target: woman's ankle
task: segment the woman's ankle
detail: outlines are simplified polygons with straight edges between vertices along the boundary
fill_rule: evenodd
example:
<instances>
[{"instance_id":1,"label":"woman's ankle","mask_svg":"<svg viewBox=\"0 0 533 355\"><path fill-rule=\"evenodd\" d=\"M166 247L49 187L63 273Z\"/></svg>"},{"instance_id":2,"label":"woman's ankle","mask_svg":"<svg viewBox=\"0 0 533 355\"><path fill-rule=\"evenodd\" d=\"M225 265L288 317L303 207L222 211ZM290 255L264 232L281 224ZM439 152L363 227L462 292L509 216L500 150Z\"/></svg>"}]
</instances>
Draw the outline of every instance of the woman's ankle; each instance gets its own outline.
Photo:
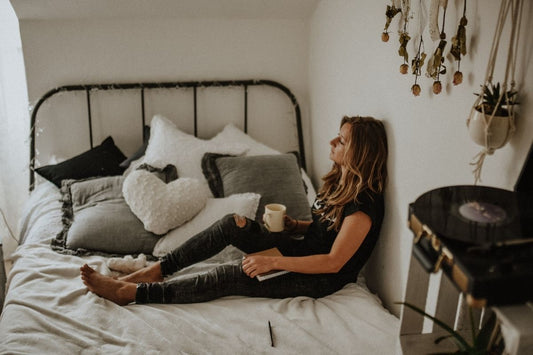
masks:
<instances>
[{"instance_id":1,"label":"woman's ankle","mask_svg":"<svg viewBox=\"0 0 533 355\"><path fill-rule=\"evenodd\" d=\"M118 300L117 304L122 304L124 305L132 302L135 301L135 300L137 285L132 283L125 283L119 287L116 291L116 293Z\"/></svg>"},{"instance_id":2,"label":"woman's ankle","mask_svg":"<svg viewBox=\"0 0 533 355\"><path fill-rule=\"evenodd\" d=\"M153 264L121 278L119 280L132 283L147 282L160 282L164 279L162 275L160 261Z\"/></svg>"},{"instance_id":3,"label":"woman's ankle","mask_svg":"<svg viewBox=\"0 0 533 355\"><path fill-rule=\"evenodd\" d=\"M161 263L158 261L150 266L149 269L150 274L151 272L152 282L160 282L164 280L164 278L162 274Z\"/></svg>"}]
</instances>

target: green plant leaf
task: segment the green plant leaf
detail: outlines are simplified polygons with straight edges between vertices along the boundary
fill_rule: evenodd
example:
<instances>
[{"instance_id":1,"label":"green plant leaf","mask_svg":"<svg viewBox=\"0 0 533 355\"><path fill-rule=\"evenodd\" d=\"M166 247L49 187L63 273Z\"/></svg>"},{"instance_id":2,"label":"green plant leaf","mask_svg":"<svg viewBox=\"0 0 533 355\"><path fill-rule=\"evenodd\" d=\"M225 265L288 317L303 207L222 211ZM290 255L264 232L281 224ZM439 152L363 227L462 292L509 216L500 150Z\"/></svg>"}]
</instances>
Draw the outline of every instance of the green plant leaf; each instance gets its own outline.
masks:
<instances>
[{"instance_id":1,"label":"green plant leaf","mask_svg":"<svg viewBox=\"0 0 533 355\"><path fill-rule=\"evenodd\" d=\"M451 335L446 335L442 336L434 340L434 343L437 344L438 344L444 340L448 339L453 336Z\"/></svg>"},{"instance_id":2,"label":"green plant leaf","mask_svg":"<svg viewBox=\"0 0 533 355\"><path fill-rule=\"evenodd\" d=\"M472 348L464 338L450 327L446 324L440 320L428 314L424 311L414 305L407 302L398 303L404 305L416 312L432 320L436 324L442 328L450 334L453 338L459 348L459 350L464 351L472 349Z\"/></svg>"},{"instance_id":3,"label":"green plant leaf","mask_svg":"<svg viewBox=\"0 0 533 355\"><path fill-rule=\"evenodd\" d=\"M475 93L476 96L481 96L482 98L481 106L482 104L486 113L491 113L495 112L496 115L503 116L509 116L509 106L520 104L516 100L517 92L509 90L502 93L502 88L499 82L495 84L490 83L486 85L481 85L481 93ZM502 96L500 100L501 94Z\"/></svg>"},{"instance_id":4,"label":"green plant leaf","mask_svg":"<svg viewBox=\"0 0 533 355\"><path fill-rule=\"evenodd\" d=\"M470 325L472 340L474 343L475 346L476 338L477 338L476 329L472 307L468 307L469 315Z\"/></svg>"},{"instance_id":5,"label":"green plant leaf","mask_svg":"<svg viewBox=\"0 0 533 355\"><path fill-rule=\"evenodd\" d=\"M474 341L474 348L481 350L487 350L491 337L493 331L496 325L496 317L495 313L492 313L489 318L486 322L482 327L478 335Z\"/></svg>"}]
</instances>

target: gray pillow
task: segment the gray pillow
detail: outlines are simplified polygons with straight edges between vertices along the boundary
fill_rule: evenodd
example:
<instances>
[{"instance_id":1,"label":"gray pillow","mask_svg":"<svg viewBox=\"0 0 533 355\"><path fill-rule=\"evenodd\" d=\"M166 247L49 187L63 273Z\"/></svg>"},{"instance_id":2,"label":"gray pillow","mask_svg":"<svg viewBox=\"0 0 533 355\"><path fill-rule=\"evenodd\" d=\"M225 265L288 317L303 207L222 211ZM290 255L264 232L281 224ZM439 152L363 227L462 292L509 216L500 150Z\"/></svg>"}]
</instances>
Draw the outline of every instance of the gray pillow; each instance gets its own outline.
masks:
<instances>
[{"instance_id":1,"label":"gray pillow","mask_svg":"<svg viewBox=\"0 0 533 355\"><path fill-rule=\"evenodd\" d=\"M265 205L271 203L281 203L287 207L287 214L295 218L306 220L311 219L311 210L306 195L297 158L292 154L261 155L255 156L230 156L210 153L206 153L202 160L202 170L215 197L223 197L238 193L253 192L261 195L260 204L256 216L256 220L261 220Z\"/></svg>"},{"instance_id":2,"label":"gray pillow","mask_svg":"<svg viewBox=\"0 0 533 355\"><path fill-rule=\"evenodd\" d=\"M62 253L74 255L87 255L96 254L103 255L150 254L160 237L145 230L141 221L131 212L122 195L123 176L114 176L81 180L64 180L62 185L63 219L63 229L52 241L52 249Z\"/></svg>"}]
</instances>

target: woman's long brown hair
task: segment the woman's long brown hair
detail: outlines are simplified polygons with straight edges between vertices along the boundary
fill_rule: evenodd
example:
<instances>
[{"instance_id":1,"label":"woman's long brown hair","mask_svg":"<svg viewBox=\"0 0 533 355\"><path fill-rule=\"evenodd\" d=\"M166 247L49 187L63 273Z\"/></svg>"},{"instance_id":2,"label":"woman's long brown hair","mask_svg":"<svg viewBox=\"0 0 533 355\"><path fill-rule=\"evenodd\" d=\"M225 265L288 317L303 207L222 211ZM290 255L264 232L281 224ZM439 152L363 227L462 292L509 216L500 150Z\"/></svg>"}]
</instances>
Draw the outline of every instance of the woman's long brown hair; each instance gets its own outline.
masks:
<instances>
[{"instance_id":1,"label":"woman's long brown hair","mask_svg":"<svg viewBox=\"0 0 533 355\"><path fill-rule=\"evenodd\" d=\"M388 145L384 126L382 121L369 117L356 116L352 117L345 116L341 121L340 127L348 123L351 127L351 135L347 141L342 166L334 162L332 169L322 179L324 183L319 192L320 198L324 200L324 206L315 212L322 215L321 220L335 221L329 228L339 231L344 207L348 202L359 202L358 198L362 192L369 190L376 193L383 193L387 178L387 169Z\"/></svg>"}]
</instances>

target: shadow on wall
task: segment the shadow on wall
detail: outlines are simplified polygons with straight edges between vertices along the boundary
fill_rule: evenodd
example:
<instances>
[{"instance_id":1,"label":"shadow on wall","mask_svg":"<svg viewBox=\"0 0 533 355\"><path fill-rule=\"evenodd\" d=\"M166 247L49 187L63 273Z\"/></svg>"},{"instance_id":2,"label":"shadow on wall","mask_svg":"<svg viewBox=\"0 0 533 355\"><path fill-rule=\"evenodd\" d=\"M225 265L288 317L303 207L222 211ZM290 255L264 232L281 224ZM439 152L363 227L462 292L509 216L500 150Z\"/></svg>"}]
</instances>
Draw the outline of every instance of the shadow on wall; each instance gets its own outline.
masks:
<instances>
[{"instance_id":1,"label":"shadow on wall","mask_svg":"<svg viewBox=\"0 0 533 355\"><path fill-rule=\"evenodd\" d=\"M385 305L394 315L399 316L400 312L400 307L394 303L398 301L397 299L387 299L386 295L392 294L392 291L383 289L387 287L390 289L401 289L405 283L404 275L390 274L385 273L386 268L394 270L401 270L401 243L399 229L407 227L403 225L399 226L392 223L392 221L401 220L405 220L401 213L406 213L407 208L403 206L398 206L399 197L397 193L398 189L394 178L396 170L396 152L390 148L398 146L391 126L384 118L376 117L382 119L386 130L389 150L388 155L387 167L388 171L388 180L385 192L385 215L379 239L374 251L365 268L364 273L369 289L381 297Z\"/></svg>"}]
</instances>

